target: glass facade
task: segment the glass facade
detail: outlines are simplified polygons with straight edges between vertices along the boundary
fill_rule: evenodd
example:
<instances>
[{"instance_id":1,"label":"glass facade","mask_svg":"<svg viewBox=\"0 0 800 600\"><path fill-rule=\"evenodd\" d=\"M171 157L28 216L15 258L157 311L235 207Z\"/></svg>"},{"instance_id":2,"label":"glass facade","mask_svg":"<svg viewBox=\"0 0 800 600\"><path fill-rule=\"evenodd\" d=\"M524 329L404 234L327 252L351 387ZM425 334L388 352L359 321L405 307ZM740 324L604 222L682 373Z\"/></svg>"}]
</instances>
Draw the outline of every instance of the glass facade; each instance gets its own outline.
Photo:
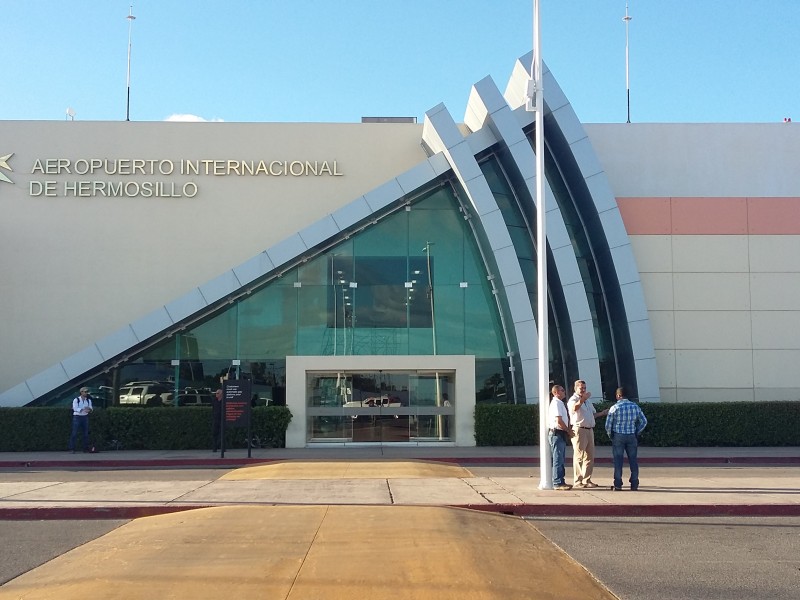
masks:
<instances>
[{"instance_id":1,"label":"glass facade","mask_svg":"<svg viewBox=\"0 0 800 600\"><path fill-rule=\"evenodd\" d=\"M537 266L535 229L536 229L535 215L531 210L532 220L526 219L522 203L502 166L502 160L495 154L486 157L480 162L480 166L503 216L504 221L509 231L525 283L529 300L535 311L537 304ZM578 370L568 313L557 271L550 256L548 256L548 312L549 372L551 381L560 382L570 382L577 378Z\"/></svg>"},{"instance_id":2,"label":"glass facade","mask_svg":"<svg viewBox=\"0 0 800 600\"><path fill-rule=\"evenodd\" d=\"M95 397L109 405L119 402L119 390L139 381L165 385L171 391L159 394L165 404L176 404L175 396L202 393L218 388L223 377L251 379L255 404L284 404L286 356L413 355L476 355L476 402L514 402L508 375L508 345L503 336L497 307L476 242L464 219L454 189L438 182L436 188L373 220L358 231L349 233L328 249L300 257L296 266L278 275L274 274L176 333L172 333L116 365L104 365L89 381L96 392ZM447 439L453 409L444 410L442 394L424 416L418 410L430 403L432 385L449 386L448 376L412 372L375 379L374 375L347 373L349 394L343 397L341 384L332 387L331 379L341 379L342 374L319 374L309 385L309 412L308 439L344 438L365 439L378 435L374 423L383 422L381 438L414 439ZM41 400L40 404L59 403L72 398L75 384ZM381 399L391 391L392 401L374 406L351 405L367 397ZM337 398L339 415L324 413Z\"/></svg>"}]
</instances>

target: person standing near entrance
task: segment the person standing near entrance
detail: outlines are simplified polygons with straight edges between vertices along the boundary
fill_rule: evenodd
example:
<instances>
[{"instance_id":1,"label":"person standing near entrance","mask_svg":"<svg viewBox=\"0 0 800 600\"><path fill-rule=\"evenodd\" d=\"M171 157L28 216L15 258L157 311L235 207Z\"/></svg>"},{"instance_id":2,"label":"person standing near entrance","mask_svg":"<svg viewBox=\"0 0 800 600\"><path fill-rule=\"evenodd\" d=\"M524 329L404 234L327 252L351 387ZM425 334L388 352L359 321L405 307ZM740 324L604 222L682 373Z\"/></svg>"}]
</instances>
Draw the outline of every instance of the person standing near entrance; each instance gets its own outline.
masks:
<instances>
[{"instance_id":1,"label":"person standing near entrance","mask_svg":"<svg viewBox=\"0 0 800 600\"><path fill-rule=\"evenodd\" d=\"M562 491L570 490L572 486L566 484L565 475L566 442L570 434L568 413L564 401L566 396L565 389L559 385L554 385L551 389L552 398L549 405L548 412L549 443L552 456L552 468L553 486L555 490Z\"/></svg>"},{"instance_id":2,"label":"person standing near entrance","mask_svg":"<svg viewBox=\"0 0 800 600\"><path fill-rule=\"evenodd\" d=\"M572 442L573 450L573 468L574 488L593 488L598 487L591 479L593 472L595 453L594 429L597 417L607 416L608 410L596 412L592 402L590 402L591 392L587 391L585 381L577 380L574 384L574 392L567 404L570 421L573 432Z\"/></svg>"},{"instance_id":3,"label":"person standing near entrance","mask_svg":"<svg viewBox=\"0 0 800 600\"><path fill-rule=\"evenodd\" d=\"M69 450L75 454L75 444L78 431L82 432L83 451L88 453L92 451L89 440L89 415L93 410L92 402L88 388L82 387L79 392L79 396L73 399L72 404L72 412L73 412L71 433L69 441Z\"/></svg>"},{"instance_id":4,"label":"person standing near entrance","mask_svg":"<svg viewBox=\"0 0 800 600\"><path fill-rule=\"evenodd\" d=\"M222 401L223 393L222 389L217 389L212 400L212 428L213 452L217 452L220 447L220 432L222 420Z\"/></svg>"},{"instance_id":5,"label":"person standing near entrance","mask_svg":"<svg viewBox=\"0 0 800 600\"><path fill-rule=\"evenodd\" d=\"M623 386L616 389L616 397L617 401L608 411L605 428L612 441L612 452L614 469L613 484L612 490L618 491L622 490L622 478L623 456L627 455L631 473L629 481L631 490L636 491L639 486L638 445L638 437L646 427L647 420L641 408L626 398L626 391Z\"/></svg>"}]
</instances>

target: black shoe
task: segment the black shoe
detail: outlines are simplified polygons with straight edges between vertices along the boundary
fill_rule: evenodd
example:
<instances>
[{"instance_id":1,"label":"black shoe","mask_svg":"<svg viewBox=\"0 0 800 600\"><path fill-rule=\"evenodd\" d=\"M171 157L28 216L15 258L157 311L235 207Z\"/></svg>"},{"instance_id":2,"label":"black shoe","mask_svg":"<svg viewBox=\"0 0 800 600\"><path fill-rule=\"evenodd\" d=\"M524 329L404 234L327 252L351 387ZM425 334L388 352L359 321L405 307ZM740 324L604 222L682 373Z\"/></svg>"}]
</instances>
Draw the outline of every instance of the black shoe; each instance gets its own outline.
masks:
<instances>
[{"instance_id":1,"label":"black shoe","mask_svg":"<svg viewBox=\"0 0 800 600\"><path fill-rule=\"evenodd\" d=\"M611 489L613 491L622 491L622 488L620 487L612 486Z\"/></svg>"},{"instance_id":2,"label":"black shoe","mask_svg":"<svg viewBox=\"0 0 800 600\"><path fill-rule=\"evenodd\" d=\"M631 486L631 491L638 491L638 486L635 487Z\"/></svg>"}]
</instances>

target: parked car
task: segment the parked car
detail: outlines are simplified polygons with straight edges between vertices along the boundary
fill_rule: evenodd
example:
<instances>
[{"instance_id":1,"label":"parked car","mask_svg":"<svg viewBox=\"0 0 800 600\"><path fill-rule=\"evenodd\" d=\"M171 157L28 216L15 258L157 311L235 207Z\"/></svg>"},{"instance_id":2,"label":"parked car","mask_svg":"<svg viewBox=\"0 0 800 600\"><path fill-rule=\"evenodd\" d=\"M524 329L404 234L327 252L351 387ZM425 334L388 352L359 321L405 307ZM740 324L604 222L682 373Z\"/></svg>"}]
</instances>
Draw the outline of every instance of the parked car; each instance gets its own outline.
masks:
<instances>
[{"instance_id":1,"label":"parked car","mask_svg":"<svg viewBox=\"0 0 800 600\"><path fill-rule=\"evenodd\" d=\"M213 397L211 393L198 391L196 392L191 392L180 394L178 396L178 406L211 406Z\"/></svg>"},{"instance_id":2,"label":"parked car","mask_svg":"<svg viewBox=\"0 0 800 600\"><path fill-rule=\"evenodd\" d=\"M169 384L153 381L140 381L138 382L130 382L120 387L119 396L119 404L122 406L160 406L172 403L173 391Z\"/></svg>"}]
</instances>

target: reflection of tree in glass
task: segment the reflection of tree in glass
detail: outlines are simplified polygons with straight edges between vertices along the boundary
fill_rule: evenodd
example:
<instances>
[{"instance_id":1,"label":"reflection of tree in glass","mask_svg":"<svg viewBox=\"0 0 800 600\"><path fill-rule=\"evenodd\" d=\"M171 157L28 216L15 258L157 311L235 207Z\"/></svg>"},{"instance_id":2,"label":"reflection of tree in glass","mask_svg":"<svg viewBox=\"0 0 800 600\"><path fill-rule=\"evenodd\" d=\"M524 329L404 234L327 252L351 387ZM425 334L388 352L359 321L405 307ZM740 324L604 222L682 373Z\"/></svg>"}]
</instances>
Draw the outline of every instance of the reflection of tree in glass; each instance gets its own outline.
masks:
<instances>
[{"instance_id":1,"label":"reflection of tree in glass","mask_svg":"<svg viewBox=\"0 0 800 600\"><path fill-rule=\"evenodd\" d=\"M494 373L484 381L483 387L477 394L477 400L497 400L499 395L505 402L505 384L502 375L499 373Z\"/></svg>"}]
</instances>

